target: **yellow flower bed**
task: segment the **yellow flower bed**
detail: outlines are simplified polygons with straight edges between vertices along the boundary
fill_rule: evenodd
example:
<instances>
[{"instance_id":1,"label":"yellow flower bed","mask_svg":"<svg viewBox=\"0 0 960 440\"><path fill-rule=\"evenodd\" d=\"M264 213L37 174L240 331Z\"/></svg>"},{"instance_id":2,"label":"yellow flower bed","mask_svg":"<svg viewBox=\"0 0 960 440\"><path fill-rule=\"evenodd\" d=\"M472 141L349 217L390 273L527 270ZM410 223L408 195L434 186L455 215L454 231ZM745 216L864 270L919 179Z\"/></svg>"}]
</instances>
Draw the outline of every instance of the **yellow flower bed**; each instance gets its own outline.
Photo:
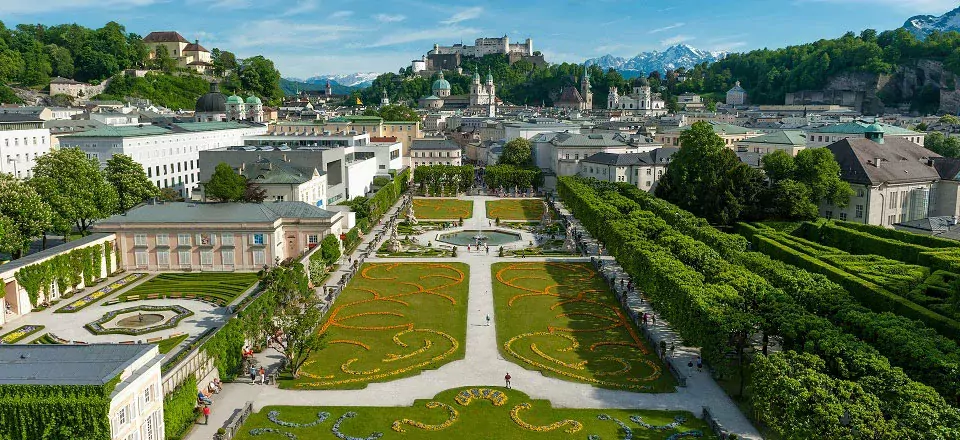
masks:
<instances>
[{"instance_id":1,"label":"yellow flower bed","mask_svg":"<svg viewBox=\"0 0 960 440\"><path fill-rule=\"evenodd\" d=\"M392 427L393 430L399 432L407 432L403 426L404 425L409 425L427 431L439 431L447 428L455 423L458 419L459 415L457 411L451 406L440 402L433 401L427 403L426 407L431 409L438 408L445 408L448 412L448 419L442 423L437 425L429 425L416 421L408 419L397 420L393 422Z\"/></svg>"},{"instance_id":2,"label":"yellow flower bed","mask_svg":"<svg viewBox=\"0 0 960 440\"><path fill-rule=\"evenodd\" d=\"M538 432L548 432L556 430L565 426L569 426L564 432L571 433L575 433L581 430L583 427L582 423L574 420L569 419L555 422L548 425L536 426L523 421L519 415L520 411L523 410L530 409L531 405L528 403L522 403L515 406L510 412L510 416L513 421L522 428L528 430Z\"/></svg>"},{"instance_id":3,"label":"yellow flower bed","mask_svg":"<svg viewBox=\"0 0 960 440\"><path fill-rule=\"evenodd\" d=\"M489 400L494 406L502 406L509 399L502 391L485 388L472 388L470 389L460 391L455 397L455 401L462 406L467 406L475 399Z\"/></svg>"}]
</instances>

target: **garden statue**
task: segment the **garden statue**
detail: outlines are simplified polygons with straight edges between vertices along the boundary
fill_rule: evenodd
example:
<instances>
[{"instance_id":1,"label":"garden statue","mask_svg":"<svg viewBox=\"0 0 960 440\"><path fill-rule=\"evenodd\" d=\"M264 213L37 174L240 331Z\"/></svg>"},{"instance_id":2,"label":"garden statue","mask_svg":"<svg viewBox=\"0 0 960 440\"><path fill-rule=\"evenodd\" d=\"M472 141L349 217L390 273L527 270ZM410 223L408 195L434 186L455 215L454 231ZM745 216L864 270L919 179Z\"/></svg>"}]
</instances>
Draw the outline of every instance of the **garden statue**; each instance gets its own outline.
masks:
<instances>
[{"instance_id":1,"label":"garden statue","mask_svg":"<svg viewBox=\"0 0 960 440\"><path fill-rule=\"evenodd\" d=\"M412 202L411 201L409 209L407 212L406 220L408 224L413 225L419 224L418 223L418 221L415 216L414 209Z\"/></svg>"},{"instance_id":2,"label":"garden statue","mask_svg":"<svg viewBox=\"0 0 960 440\"><path fill-rule=\"evenodd\" d=\"M542 227L547 227L552 225L552 212L547 205L546 201L542 201L544 212L540 223Z\"/></svg>"},{"instance_id":3,"label":"garden statue","mask_svg":"<svg viewBox=\"0 0 960 440\"><path fill-rule=\"evenodd\" d=\"M571 226L568 223L566 230L566 235L564 243L564 250L568 252L573 252L576 248L573 238L573 234Z\"/></svg>"},{"instance_id":4,"label":"garden statue","mask_svg":"<svg viewBox=\"0 0 960 440\"><path fill-rule=\"evenodd\" d=\"M389 239L388 248L389 252L393 253L402 252L402 246L398 236L397 226L396 223L393 223L391 229L391 234Z\"/></svg>"}]
</instances>

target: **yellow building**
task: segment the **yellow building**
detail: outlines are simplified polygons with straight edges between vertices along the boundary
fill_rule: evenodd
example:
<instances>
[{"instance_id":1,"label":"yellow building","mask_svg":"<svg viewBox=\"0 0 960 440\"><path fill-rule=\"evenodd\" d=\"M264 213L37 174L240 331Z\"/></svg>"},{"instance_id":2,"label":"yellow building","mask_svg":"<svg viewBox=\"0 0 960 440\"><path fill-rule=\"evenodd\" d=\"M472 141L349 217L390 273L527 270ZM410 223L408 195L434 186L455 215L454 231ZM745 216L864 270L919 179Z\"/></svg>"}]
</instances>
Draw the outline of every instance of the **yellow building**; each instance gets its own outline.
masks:
<instances>
[{"instance_id":1,"label":"yellow building","mask_svg":"<svg viewBox=\"0 0 960 440\"><path fill-rule=\"evenodd\" d=\"M153 60L156 56L157 48L161 46L165 48L170 57L177 61L178 67L190 69L202 74L208 73L212 66L212 58L210 52L199 44L199 40L195 40L192 44L176 31L159 31L148 34L143 40L146 46L150 49L149 58Z\"/></svg>"}]
</instances>

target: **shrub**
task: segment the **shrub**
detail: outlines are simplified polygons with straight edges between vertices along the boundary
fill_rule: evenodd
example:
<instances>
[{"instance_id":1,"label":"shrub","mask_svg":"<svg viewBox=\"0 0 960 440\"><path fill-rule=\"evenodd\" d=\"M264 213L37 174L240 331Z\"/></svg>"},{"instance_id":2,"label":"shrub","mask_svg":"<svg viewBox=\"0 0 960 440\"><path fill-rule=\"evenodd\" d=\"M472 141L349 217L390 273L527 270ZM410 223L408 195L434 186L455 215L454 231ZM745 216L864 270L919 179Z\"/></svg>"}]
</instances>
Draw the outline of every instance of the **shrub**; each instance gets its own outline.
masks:
<instances>
[{"instance_id":1,"label":"shrub","mask_svg":"<svg viewBox=\"0 0 960 440\"><path fill-rule=\"evenodd\" d=\"M198 415L196 411L197 393L198 389L196 379L192 374L191 376L172 392L164 398L163 406L164 414L164 423L166 436L166 440L180 440L193 423L197 420Z\"/></svg>"}]
</instances>

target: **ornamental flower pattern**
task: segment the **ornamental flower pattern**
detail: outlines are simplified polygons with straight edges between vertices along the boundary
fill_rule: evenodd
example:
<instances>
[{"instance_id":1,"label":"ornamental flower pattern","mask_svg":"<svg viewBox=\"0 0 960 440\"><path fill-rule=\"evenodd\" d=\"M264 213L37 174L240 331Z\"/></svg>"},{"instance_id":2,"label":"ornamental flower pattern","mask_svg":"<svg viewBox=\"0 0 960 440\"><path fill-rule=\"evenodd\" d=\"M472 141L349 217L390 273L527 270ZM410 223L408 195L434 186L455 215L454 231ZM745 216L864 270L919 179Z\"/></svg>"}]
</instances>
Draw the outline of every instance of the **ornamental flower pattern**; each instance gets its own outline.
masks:
<instances>
[{"instance_id":1,"label":"ornamental flower pattern","mask_svg":"<svg viewBox=\"0 0 960 440\"><path fill-rule=\"evenodd\" d=\"M345 413L339 417L330 430L339 440L377 440L383 436L383 432L374 432L366 437L354 437L342 433L340 428L342 423L347 419L357 417L357 413L351 411Z\"/></svg>"},{"instance_id":2,"label":"ornamental flower pattern","mask_svg":"<svg viewBox=\"0 0 960 440\"><path fill-rule=\"evenodd\" d=\"M528 403L522 403L515 406L510 412L510 417L517 425L526 430L538 432L549 432L563 427L568 426L564 431L568 433L575 433L581 430L583 427L582 423L574 420L564 420L541 426L536 426L523 421L519 415L520 411L530 409L532 406Z\"/></svg>"},{"instance_id":3,"label":"ornamental flower pattern","mask_svg":"<svg viewBox=\"0 0 960 440\"><path fill-rule=\"evenodd\" d=\"M97 335L110 334L121 334L134 336L158 331L162 330L175 328L181 320L193 315L193 312L179 305L165 306L159 306L141 305L112 311L105 314L96 321L86 324L85 328L92 333ZM124 314L137 311L174 311L176 315L157 325L139 328L104 328L103 325L111 321L118 316Z\"/></svg>"},{"instance_id":4,"label":"ornamental flower pattern","mask_svg":"<svg viewBox=\"0 0 960 440\"><path fill-rule=\"evenodd\" d=\"M489 400L494 406L503 406L509 398L502 391L485 388L472 388L470 389L460 391L455 397L455 401L462 406L467 406L475 399Z\"/></svg>"},{"instance_id":5,"label":"ornamental flower pattern","mask_svg":"<svg viewBox=\"0 0 960 440\"><path fill-rule=\"evenodd\" d=\"M84 308L97 301L107 296L117 290L145 276L145 273L132 273L121 279L116 281L81 298L67 305L56 310L55 313L72 313Z\"/></svg>"},{"instance_id":6,"label":"ornamental flower pattern","mask_svg":"<svg viewBox=\"0 0 960 440\"><path fill-rule=\"evenodd\" d=\"M427 403L426 407L431 409L438 408L445 408L448 412L448 419L441 424L433 425L429 425L416 421L408 419L402 419L393 422L392 427L393 430L399 432L407 432L403 426L404 425L410 425L426 431L439 431L447 428L453 424L458 420L459 414L452 406L439 402L433 401Z\"/></svg>"},{"instance_id":7,"label":"ornamental flower pattern","mask_svg":"<svg viewBox=\"0 0 960 440\"><path fill-rule=\"evenodd\" d=\"M317 413L317 419L310 423L304 424L284 421L279 418L280 412L276 410L268 412L267 418L271 421L282 426L294 428L306 428L315 426L325 421L330 417L330 413L328 412L321 411Z\"/></svg>"},{"instance_id":8,"label":"ornamental flower pattern","mask_svg":"<svg viewBox=\"0 0 960 440\"><path fill-rule=\"evenodd\" d=\"M624 434L623 440L633 440L633 430L627 425L623 422L618 419L613 418L606 414L600 414L597 416L598 420L613 420L620 428Z\"/></svg>"},{"instance_id":9,"label":"ornamental flower pattern","mask_svg":"<svg viewBox=\"0 0 960 440\"><path fill-rule=\"evenodd\" d=\"M686 422L686 418L682 416L675 416L674 421L666 425L657 426L649 424L643 421L642 417L638 415L634 415L630 416L630 420L637 424L646 429L653 430L663 431L675 429L679 426Z\"/></svg>"},{"instance_id":10,"label":"ornamental flower pattern","mask_svg":"<svg viewBox=\"0 0 960 440\"><path fill-rule=\"evenodd\" d=\"M33 334L38 332L45 327L41 325L24 325L0 337L0 344L13 344L18 342Z\"/></svg>"},{"instance_id":11,"label":"ornamental flower pattern","mask_svg":"<svg viewBox=\"0 0 960 440\"><path fill-rule=\"evenodd\" d=\"M273 428L256 428L249 431L251 436L256 436L273 433L285 436L291 440L297 440L297 436L295 434L277 429Z\"/></svg>"}]
</instances>

